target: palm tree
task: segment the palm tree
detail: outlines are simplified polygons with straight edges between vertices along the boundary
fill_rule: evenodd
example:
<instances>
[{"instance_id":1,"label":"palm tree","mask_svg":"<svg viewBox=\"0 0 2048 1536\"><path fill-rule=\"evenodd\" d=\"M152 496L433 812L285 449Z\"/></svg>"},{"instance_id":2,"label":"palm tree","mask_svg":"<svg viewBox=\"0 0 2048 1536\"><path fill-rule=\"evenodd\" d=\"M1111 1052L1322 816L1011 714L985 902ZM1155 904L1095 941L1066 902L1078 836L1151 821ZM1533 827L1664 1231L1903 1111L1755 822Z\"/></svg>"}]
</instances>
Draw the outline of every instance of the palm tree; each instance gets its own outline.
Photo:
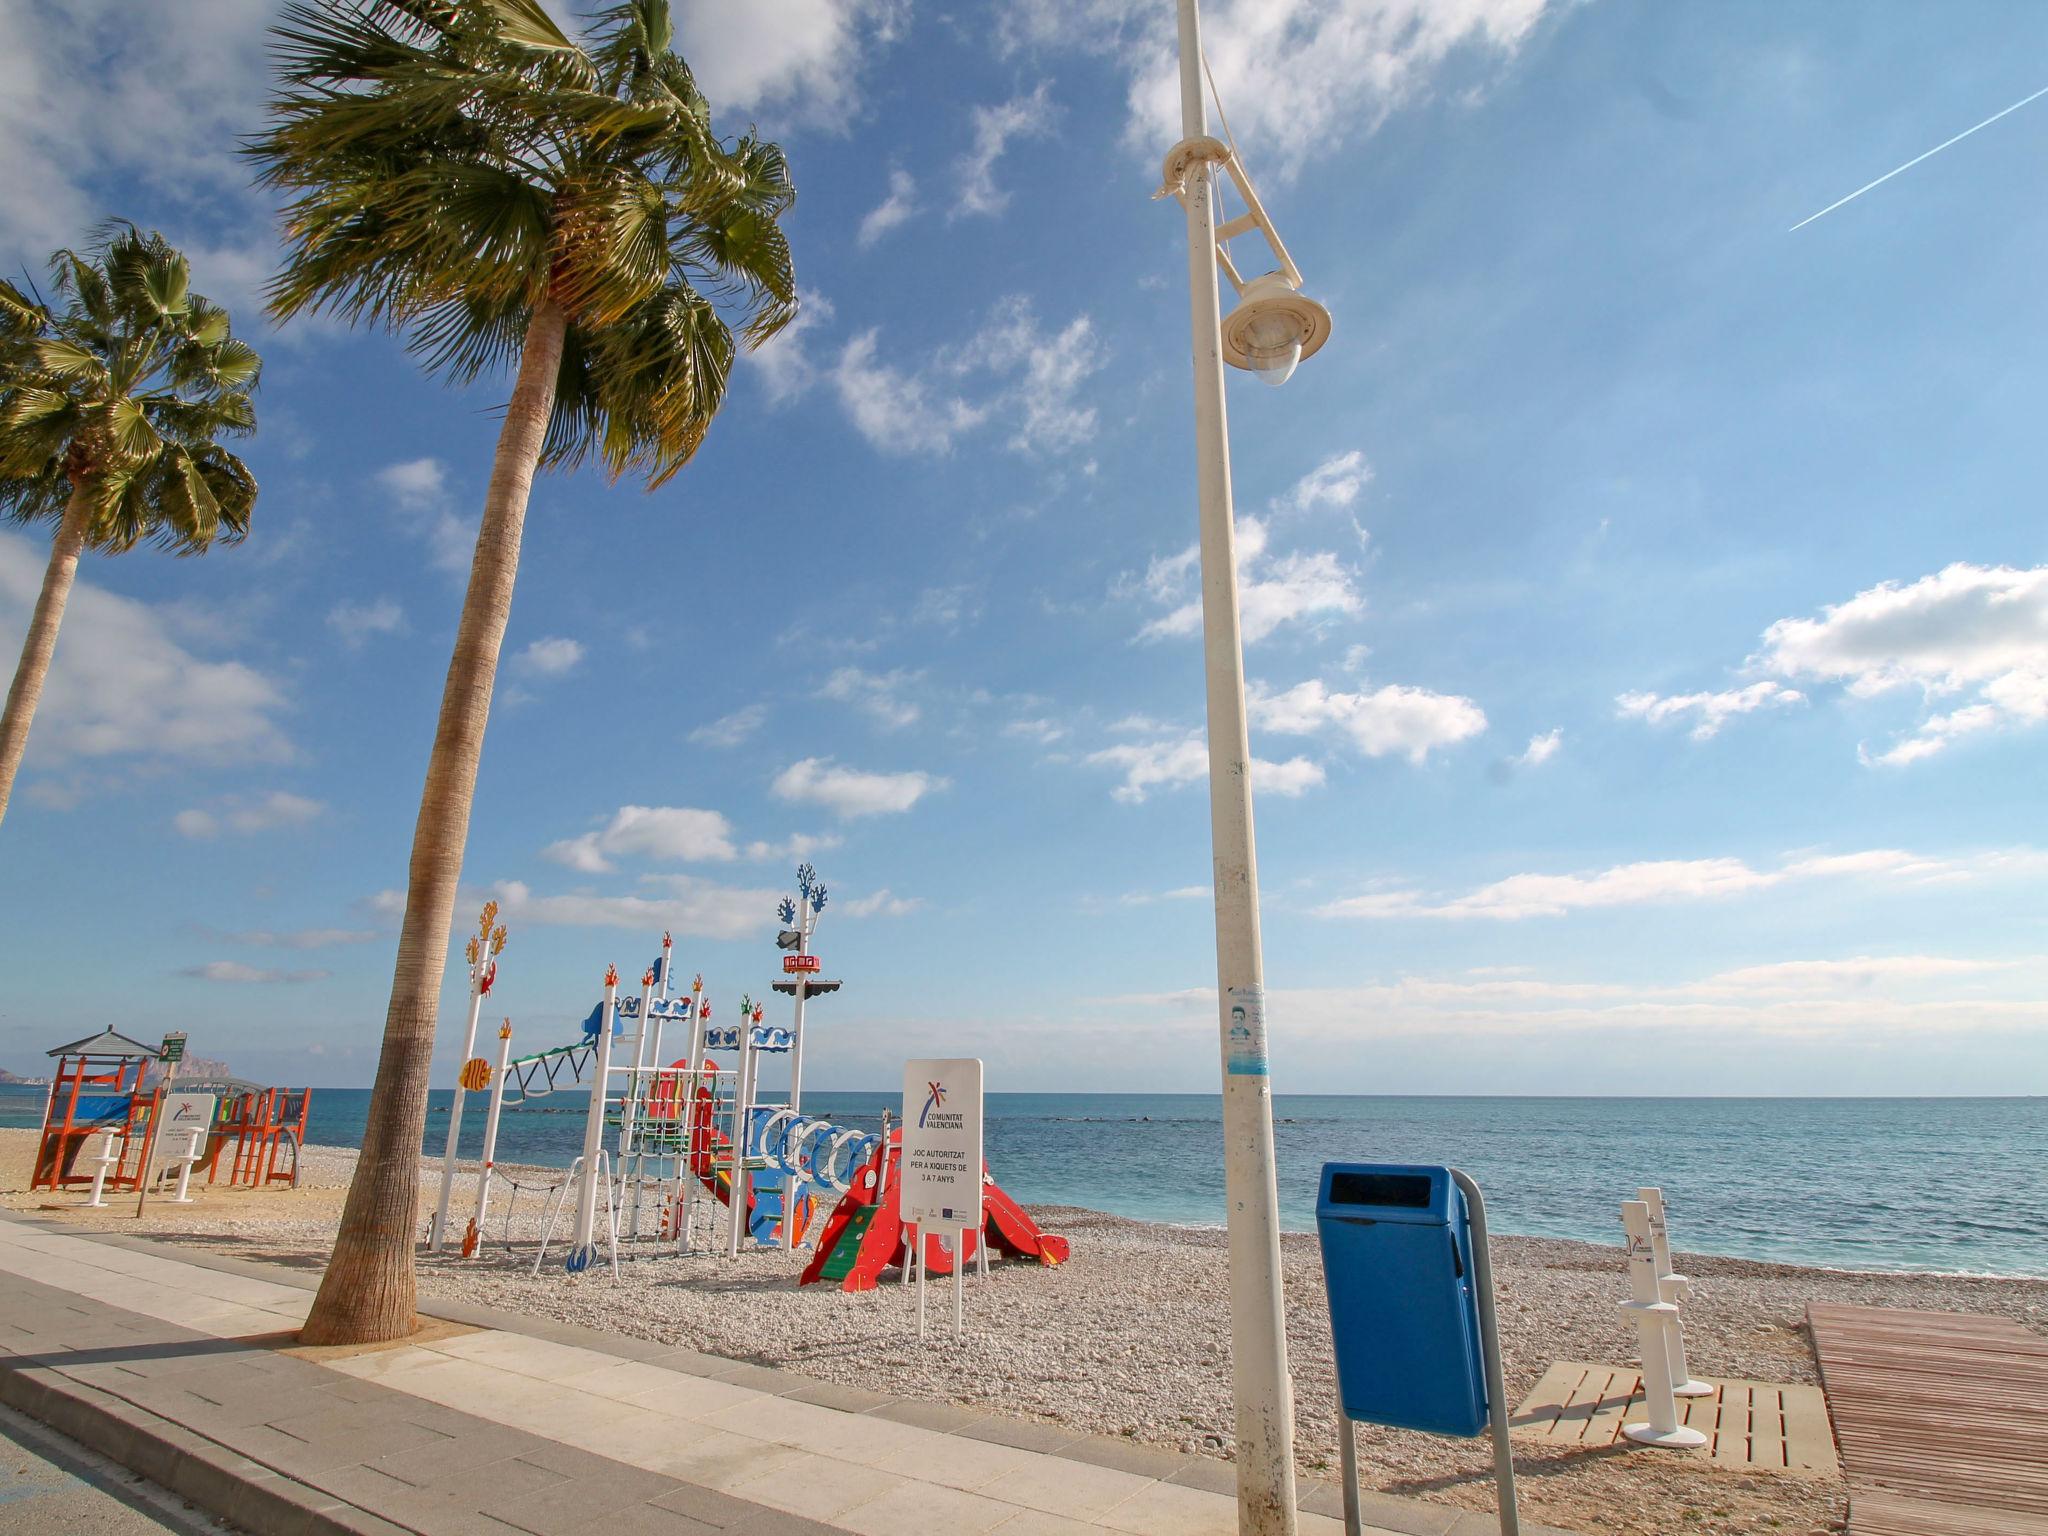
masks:
<instances>
[{"instance_id":1,"label":"palm tree","mask_svg":"<svg viewBox=\"0 0 2048 1536\"><path fill-rule=\"evenodd\" d=\"M258 490L254 476L218 439L254 432L253 390L261 367L257 352L232 336L228 311L189 291L188 261L158 235L118 221L105 227L87 254L61 249L50 260L57 294L69 301L60 312L0 280L0 514L19 522L55 522L56 528L46 572L0 721L0 819L4 817L49 667L82 549L121 553L148 539L186 556L244 538Z\"/></svg>"},{"instance_id":2,"label":"palm tree","mask_svg":"<svg viewBox=\"0 0 2048 1536\"><path fill-rule=\"evenodd\" d=\"M692 458L724 396L736 338L758 345L795 317L794 270L778 220L794 200L787 164L777 146L751 137L721 142L687 65L673 53L668 0L625 0L595 14L588 44L571 40L536 0L294 0L274 30L281 77L268 128L251 147L266 182L286 192L286 264L271 292L276 317L323 310L400 331L429 371L462 385L516 361L416 823L404 915L365 1141L332 1255L302 1337L314 1343L398 1338L415 1328L414 1230L428 1075L451 922L487 717L517 569L529 488L537 465L570 466L596 455L615 479L631 469L659 487Z\"/></svg>"}]
</instances>

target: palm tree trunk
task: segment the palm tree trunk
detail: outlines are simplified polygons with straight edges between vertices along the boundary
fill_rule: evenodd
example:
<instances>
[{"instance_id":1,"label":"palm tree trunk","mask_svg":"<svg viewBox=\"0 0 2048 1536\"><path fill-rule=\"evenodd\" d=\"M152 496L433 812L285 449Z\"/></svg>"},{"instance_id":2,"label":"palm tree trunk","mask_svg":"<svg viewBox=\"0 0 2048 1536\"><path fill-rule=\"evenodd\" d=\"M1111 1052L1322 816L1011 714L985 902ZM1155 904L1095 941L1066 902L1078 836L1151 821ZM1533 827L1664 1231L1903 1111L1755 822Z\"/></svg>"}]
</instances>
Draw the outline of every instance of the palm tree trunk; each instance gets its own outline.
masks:
<instances>
[{"instance_id":1,"label":"palm tree trunk","mask_svg":"<svg viewBox=\"0 0 2048 1536\"><path fill-rule=\"evenodd\" d=\"M74 488L56 533L42 586L0 721L0 820L4 820L15 778L23 758L33 717L38 706L73 583L90 513L90 503L82 488Z\"/></svg>"},{"instance_id":2,"label":"palm tree trunk","mask_svg":"<svg viewBox=\"0 0 2048 1536\"><path fill-rule=\"evenodd\" d=\"M543 300L529 323L520 368L500 436L412 845L407 901L364 1142L329 1263L301 1337L306 1344L368 1343L404 1337L416 1329L415 1233L425 1115L437 1011L484 734L516 577L530 487L551 415L566 326L565 313L551 300Z\"/></svg>"}]
</instances>

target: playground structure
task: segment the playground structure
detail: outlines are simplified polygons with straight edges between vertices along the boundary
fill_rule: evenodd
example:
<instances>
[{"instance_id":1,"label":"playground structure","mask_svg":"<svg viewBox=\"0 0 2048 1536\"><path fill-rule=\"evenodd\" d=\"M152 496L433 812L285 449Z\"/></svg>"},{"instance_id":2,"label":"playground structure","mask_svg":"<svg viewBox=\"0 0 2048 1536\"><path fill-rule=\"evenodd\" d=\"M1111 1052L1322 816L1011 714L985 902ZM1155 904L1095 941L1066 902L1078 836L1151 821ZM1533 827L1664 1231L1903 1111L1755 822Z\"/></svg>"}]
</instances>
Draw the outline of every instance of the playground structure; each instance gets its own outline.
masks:
<instances>
[{"instance_id":1,"label":"playground structure","mask_svg":"<svg viewBox=\"0 0 2048 1536\"><path fill-rule=\"evenodd\" d=\"M48 1054L56 1061L30 1188L92 1187L91 1205L102 1205L105 1191L137 1190L152 1165L161 1177L164 1157L154 1145L161 1108L173 1081L169 1074L151 1089L143 1086L150 1065L167 1058L164 1047L151 1047L109 1030L53 1049ZM209 1185L218 1180L221 1158L233 1147L227 1176L230 1187L265 1188L277 1183L295 1184L312 1090L291 1090L224 1078L177 1082L179 1092L214 1094L218 1108L191 1155L175 1158L186 1181L195 1167L205 1166ZM82 1155L93 1138L101 1138L97 1153Z\"/></svg>"},{"instance_id":2,"label":"playground structure","mask_svg":"<svg viewBox=\"0 0 2048 1536\"><path fill-rule=\"evenodd\" d=\"M144 1148L156 1095L142 1091L144 1072L159 1051L107 1029L94 1036L52 1048L47 1054L59 1063L51 1081L30 1189L94 1186L96 1200L101 1188L136 1189L142 1178ZM96 1136L108 1137L102 1156L112 1164L89 1173L76 1169L87 1141Z\"/></svg>"},{"instance_id":3,"label":"playground structure","mask_svg":"<svg viewBox=\"0 0 2048 1536\"><path fill-rule=\"evenodd\" d=\"M880 1244L888 1223L856 1216L862 1183L893 1192L886 1116L880 1135L802 1112L801 1073L807 1001L838 991L839 981L821 979L811 941L827 896L811 865L798 868L797 894L778 905L784 977L771 985L795 1002L789 1027L767 1024L764 1007L743 996L733 1023L718 1022L700 974L686 993L678 989L670 934L635 992L622 995L615 966L577 1041L514 1057L510 1020L500 1030L496 1063L466 1053L457 1093L490 1089L475 1207L459 1245L466 1258L483 1251L494 1202L502 1191L502 1245L511 1249L512 1205L528 1189L499 1169L497 1151L502 1113L572 1084L588 1087L582 1149L562 1179L546 1186L534 1274L557 1247L570 1274L585 1271L602 1256L616 1276L620 1257L722 1252L731 1260L750 1248L833 1247L857 1220L856 1249ZM1066 1257L1064 1240L1045 1238L1015 1204L991 1185L989 1239L999 1251L1055 1263ZM477 984L479 951L491 943L489 910L472 945L472 1051L477 1005L490 983ZM777 1056L789 1059L789 1090L779 1102L764 1087L764 1067ZM443 1189L451 1188L457 1159L453 1126L443 1167ZM682 1055L666 1063L671 1025L684 1035ZM932 1271L949 1272L942 1241L934 1237ZM891 1258L859 1265L863 1277L904 1257L893 1249ZM442 1215L429 1240L447 1227Z\"/></svg>"}]
</instances>

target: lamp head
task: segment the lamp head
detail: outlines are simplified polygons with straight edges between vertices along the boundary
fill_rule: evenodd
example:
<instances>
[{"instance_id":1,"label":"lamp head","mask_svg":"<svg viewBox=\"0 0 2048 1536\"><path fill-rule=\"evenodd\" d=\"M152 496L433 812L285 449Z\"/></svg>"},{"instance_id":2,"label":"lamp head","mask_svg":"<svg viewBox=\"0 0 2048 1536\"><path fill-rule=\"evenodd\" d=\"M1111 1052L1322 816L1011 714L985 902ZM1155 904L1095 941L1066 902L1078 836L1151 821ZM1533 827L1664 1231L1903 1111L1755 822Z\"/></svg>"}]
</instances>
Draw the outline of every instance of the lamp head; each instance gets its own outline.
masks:
<instances>
[{"instance_id":1,"label":"lamp head","mask_svg":"<svg viewBox=\"0 0 2048 1536\"><path fill-rule=\"evenodd\" d=\"M1299 361L1318 350L1331 332L1331 317L1322 304L1299 293L1283 273L1271 271L1246 283L1234 308L1221 322L1223 356L1230 365L1253 372L1265 382L1276 387L1288 379Z\"/></svg>"}]
</instances>

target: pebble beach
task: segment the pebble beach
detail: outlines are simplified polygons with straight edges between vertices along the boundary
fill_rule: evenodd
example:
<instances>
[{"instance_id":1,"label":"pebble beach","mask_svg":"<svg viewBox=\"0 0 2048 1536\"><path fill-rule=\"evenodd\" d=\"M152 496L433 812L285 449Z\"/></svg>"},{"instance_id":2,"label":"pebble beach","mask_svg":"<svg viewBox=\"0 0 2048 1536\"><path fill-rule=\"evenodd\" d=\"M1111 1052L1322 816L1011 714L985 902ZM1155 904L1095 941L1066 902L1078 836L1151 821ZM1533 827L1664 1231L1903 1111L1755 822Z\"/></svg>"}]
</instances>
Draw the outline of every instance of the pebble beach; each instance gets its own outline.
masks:
<instances>
[{"instance_id":1,"label":"pebble beach","mask_svg":"<svg viewBox=\"0 0 2048 1536\"><path fill-rule=\"evenodd\" d=\"M477 1259L422 1255L421 1298L459 1299L689 1347L907 1397L946 1401L1227 1459L1230 1421L1226 1255L1221 1231L1143 1223L1074 1207L1033 1207L1040 1226L1072 1239L1073 1261L1056 1269L1006 1262L966 1286L966 1338L950 1341L950 1282L933 1282L934 1347L918 1347L911 1294L892 1284L862 1296L793 1283L802 1259L771 1252L681 1258L655 1244L627 1245L618 1283L597 1266L574 1278L552 1263L531 1274L542 1194L559 1170L507 1169L528 1188L511 1205L509 1225L495 1215ZM1944 1274L1858 1273L1683 1254L1680 1267L1696 1281L1685 1324L1696 1373L1790 1383L1817 1379L1802 1317L1813 1300L1999 1314L2048 1335L2048 1281ZM1547 1524L1590 1533L1840 1531L1845 1503L1839 1482L1724 1470L1666 1453L1576 1450L1517 1440L1524 1513ZM234 1256L309 1270L324 1261L356 1154L350 1149L308 1147L299 1189L208 1192L192 1207L153 1202L138 1224L131 1198L97 1212L26 1189L32 1131L0 1131L0 1201L88 1227L148 1232ZM1509 1395L1517 1403L1554 1360L1631 1364L1636 1346L1617 1309L1627 1290L1620 1249L1562 1240L1505 1236L1494 1239L1494 1264ZM1283 1245L1302 1473L1335 1475L1333 1368L1319 1257L1313 1236L1289 1235ZM1487 1446L1360 1426L1362 1476L1368 1487L1470 1508L1493 1507ZM453 1209L470 1210L474 1184L459 1183Z\"/></svg>"}]
</instances>

